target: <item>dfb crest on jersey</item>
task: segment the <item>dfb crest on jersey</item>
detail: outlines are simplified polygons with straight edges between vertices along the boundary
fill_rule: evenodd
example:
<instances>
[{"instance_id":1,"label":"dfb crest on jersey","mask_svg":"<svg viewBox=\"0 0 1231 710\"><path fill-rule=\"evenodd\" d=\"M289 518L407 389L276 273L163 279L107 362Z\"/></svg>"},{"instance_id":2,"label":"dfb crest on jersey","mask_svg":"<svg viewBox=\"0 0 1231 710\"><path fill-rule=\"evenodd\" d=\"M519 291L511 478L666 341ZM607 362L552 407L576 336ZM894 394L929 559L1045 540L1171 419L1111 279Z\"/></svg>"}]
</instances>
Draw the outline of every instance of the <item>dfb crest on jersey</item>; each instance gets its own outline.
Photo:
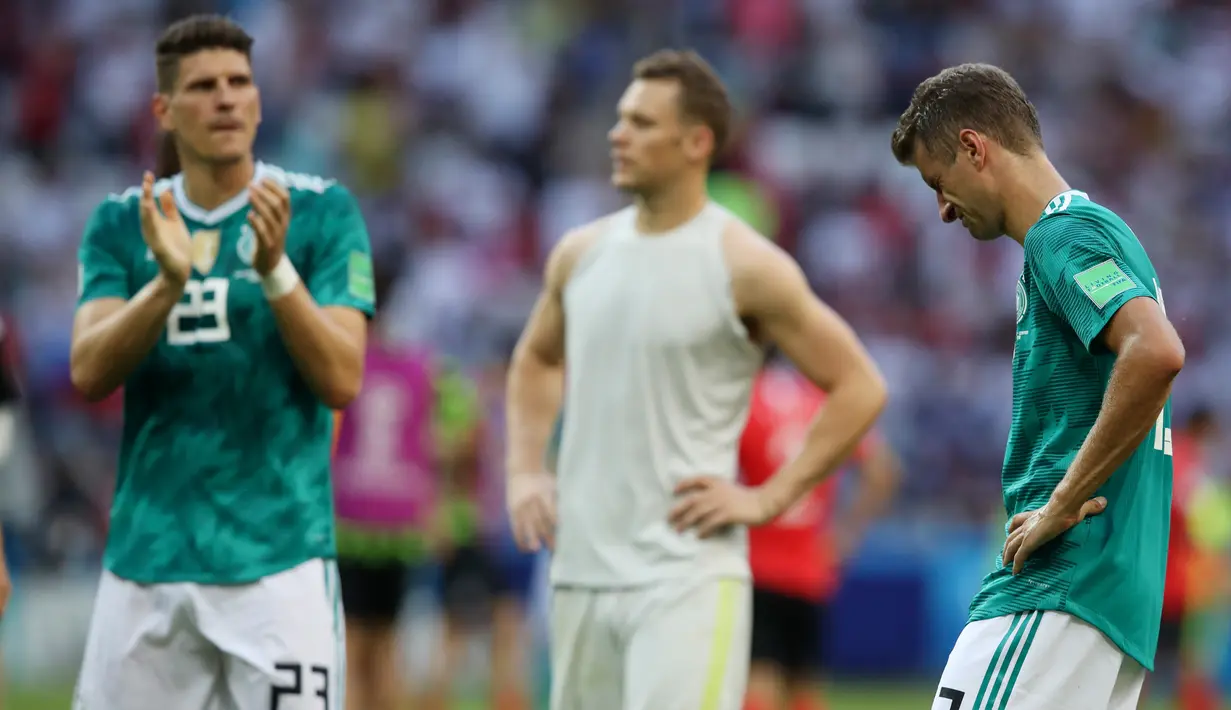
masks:
<instances>
[{"instance_id":1,"label":"dfb crest on jersey","mask_svg":"<svg viewBox=\"0 0 1231 710\"><path fill-rule=\"evenodd\" d=\"M1024 287L1024 276L1018 280L1016 287L1016 322L1020 323L1024 317L1026 313L1028 301L1026 291Z\"/></svg>"},{"instance_id":2,"label":"dfb crest on jersey","mask_svg":"<svg viewBox=\"0 0 1231 710\"><path fill-rule=\"evenodd\" d=\"M256 245L254 233L250 225L244 224L241 229L240 237L237 243L237 254L242 263L246 266L252 266L255 254Z\"/></svg>"},{"instance_id":3,"label":"dfb crest on jersey","mask_svg":"<svg viewBox=\"0 0 1231 710\"><path fill-rule=\"evenodd\" d=\"M219 255L220 241L220 232L216 230L202 230L193 233L191 239L192 266L202 275L206 275L211 271Z\"/></svg>"}]
</instances>

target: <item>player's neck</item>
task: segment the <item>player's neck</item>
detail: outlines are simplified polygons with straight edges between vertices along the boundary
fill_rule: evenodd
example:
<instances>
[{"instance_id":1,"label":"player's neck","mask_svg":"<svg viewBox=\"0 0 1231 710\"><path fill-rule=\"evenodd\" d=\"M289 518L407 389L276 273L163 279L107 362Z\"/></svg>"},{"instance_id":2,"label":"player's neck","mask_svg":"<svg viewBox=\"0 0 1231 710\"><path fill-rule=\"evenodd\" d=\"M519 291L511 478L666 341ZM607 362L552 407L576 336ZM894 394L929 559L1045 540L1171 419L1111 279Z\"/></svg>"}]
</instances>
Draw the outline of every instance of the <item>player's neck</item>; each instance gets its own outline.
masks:
<instances>
[{"instance_id":1,"label":"player's neck","mask_svg":"<svg viewBox=\"0 0 1231 710\"><path fill-rule=\"evenodd\" d=\"M1037 221L1050 201L1057 195L1069 189L1068 184L1042 152L1035 155L1018 158L1020 162L1008 177L1008 185L1004 191L1006 201L1005 218L1005 233L1023 246L1025 235Z\"/></svg>"},{"instance_id":2,"label":"player's neck","mask_svg":"<svg viewBox=\"0 0 1231 710\"><path fill-rule=\"evenodd\" d=\"M183 181L185 194L192 204L207 211L215 209L238 195L249 187L255 175L255 160L249 156L242 160L224 165L185 162L183 166Z\"/></svg>"},{"instance_id":3,"label":"player's neck","mask_svg":"<svg viewBox=\"0 0 1231 710\"><path fill-rule=\"evenodd\" d=\"M636 199L636 227L639 232L648 235L659 234L671 231L688 222L698 215L708 202L709 198L706 189L704 175L699 179L683 180L676 184L651 194L638 195Z\"/></svg>"}]
</instances>

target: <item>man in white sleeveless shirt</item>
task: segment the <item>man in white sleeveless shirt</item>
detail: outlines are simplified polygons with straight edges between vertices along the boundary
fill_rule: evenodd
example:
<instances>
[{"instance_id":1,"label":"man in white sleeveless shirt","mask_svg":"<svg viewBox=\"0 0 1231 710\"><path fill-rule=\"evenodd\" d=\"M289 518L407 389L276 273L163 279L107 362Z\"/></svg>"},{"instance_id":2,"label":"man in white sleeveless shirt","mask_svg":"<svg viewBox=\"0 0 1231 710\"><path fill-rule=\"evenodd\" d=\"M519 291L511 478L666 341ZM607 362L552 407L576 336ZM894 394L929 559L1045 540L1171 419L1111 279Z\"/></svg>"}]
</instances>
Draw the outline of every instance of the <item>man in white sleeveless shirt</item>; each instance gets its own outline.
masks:
<instances>
[{"instance_id":1,"label":"man in white sleeveless shirt","mask_svg":"<svg viewBox=\"0 0 1231 710\"><path fill-rule=\"evenodd\" d=\"M544 287L516 350L509 380L507 501L516 538L529 551L551 546L552 710L738 710L742 703L749 659L751 612L745 526L762 524L780 514L825 477L850 453L878 415L887 397L881 375L847 324L813 295L797 265L780 249L706 197L708 167L726 139L732 114L725 89L708 64L694 53L661 51L637 63L611 132L614 185L633 196L635 205L568 233L549 256ZM830 396L799 455L759 489L737 484L737 447L747 417L751 386L770 342ZM563 399L565 417L556 475L545 469L545 449Z\"/></svg>"}]
</instances>

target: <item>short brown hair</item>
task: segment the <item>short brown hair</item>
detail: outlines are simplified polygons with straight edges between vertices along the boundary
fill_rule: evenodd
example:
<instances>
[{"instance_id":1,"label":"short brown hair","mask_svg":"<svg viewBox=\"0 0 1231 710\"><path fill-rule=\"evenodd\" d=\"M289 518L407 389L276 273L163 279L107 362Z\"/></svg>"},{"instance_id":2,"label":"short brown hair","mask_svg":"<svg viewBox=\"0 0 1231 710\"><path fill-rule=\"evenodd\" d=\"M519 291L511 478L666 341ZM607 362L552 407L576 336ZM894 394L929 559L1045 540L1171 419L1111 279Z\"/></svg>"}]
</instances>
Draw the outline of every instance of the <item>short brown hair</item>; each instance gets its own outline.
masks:
<instances>
[{"instance_id":1,"label":"short brown hair","mask_svg":"<svg viewBox=\"0 0 1231 710\"><path fill-rule=\"evenodd\" d=\"M686 119L704 124L712 131L714 138L714 158L718 157L726 147L732 121L732 107L726 88L712 66L694 51L665 49L656 52L638 61L633 67L633 78L641 80L675 80L680 85L681 113Z\"/></svg>"},{"instance_id":2,"label":"short brown hair","mask_svg":"<svg viewBox=\"0 0 1231 710\"><path fill-rule=\"evenodd\" d=\"M1017 82L1005 71L992 65L968 63L946 69L918 85L906 110L902 113L891 139L892 153L901 164L910 164L913 160L916 142L920 142L932 156L951 163L956 157L958 132L968 128L991 137L1007 150L1023 155L1042 146L1041 129L1036 111Z\"/></svg>"},{"instance_id":3,"label":"short brown hair","mask_svg":"<svg viewBox=\"0 0 1231 710\"><path fill-rule=\"evenodd\" d=\"M250 60L253 38L237 23L221 15L199 14L182 19L170 25L158 40L155 51L156 57L158 90L165 93L172 91L177 78L180 59L201 51L215 49L230 49L241 53Z\"/></svg>"}]
</instances>

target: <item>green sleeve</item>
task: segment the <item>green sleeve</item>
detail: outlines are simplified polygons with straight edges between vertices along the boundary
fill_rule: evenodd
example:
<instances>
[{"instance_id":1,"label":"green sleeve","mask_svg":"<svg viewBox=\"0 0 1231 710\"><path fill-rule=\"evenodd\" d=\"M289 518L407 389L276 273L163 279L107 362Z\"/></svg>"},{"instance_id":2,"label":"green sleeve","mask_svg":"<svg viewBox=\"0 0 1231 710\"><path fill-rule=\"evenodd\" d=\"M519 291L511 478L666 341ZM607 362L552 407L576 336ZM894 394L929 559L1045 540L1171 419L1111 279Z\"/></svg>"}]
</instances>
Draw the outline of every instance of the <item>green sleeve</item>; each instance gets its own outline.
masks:
<instances>
[{"instance_id":1,"label":"green sleeve","mask_svg":"<svg viewBox=\"0 0 1231 710\"><path fill-rule=\"evenodd\" d=\"M123 206L110 198L96 207L87 223L78 252L78 304L102 298L120 298L127 299L132 296L125 257L121 245L123 238L141 239L139 234L124 234L122 226Z\"/></svg>"},{"instance_id":2,"label":"green sleeve","mask_svg":"<svg viewBox=\"0 0 1231 710\"><path fill-rule=\"evenodd\" d=\"M369 316L373 316L375 304L375 286L369 238L361 212L351 193L340 185L334 184L321 196L324 208L317 236L319 240L312 261L311 270L304 278L307 288L320 306L342 306L354 308Z\"/></svg>"},{"instance_id":3,"label":"green sleeve","mask_svg":"<svg viewBox=\"0 0 1231 710\"><path fill-rule=\"evenodd\" d=\"M1063 214L1046 218L1032 229L1026 240L1026 262L1049 309L1067 322L1088 350L1120 307L1139 296L1154 297L1143 281L1126 262L1114 240L1095 225L1080 217Z\"/></svg>"}]
</instances>

